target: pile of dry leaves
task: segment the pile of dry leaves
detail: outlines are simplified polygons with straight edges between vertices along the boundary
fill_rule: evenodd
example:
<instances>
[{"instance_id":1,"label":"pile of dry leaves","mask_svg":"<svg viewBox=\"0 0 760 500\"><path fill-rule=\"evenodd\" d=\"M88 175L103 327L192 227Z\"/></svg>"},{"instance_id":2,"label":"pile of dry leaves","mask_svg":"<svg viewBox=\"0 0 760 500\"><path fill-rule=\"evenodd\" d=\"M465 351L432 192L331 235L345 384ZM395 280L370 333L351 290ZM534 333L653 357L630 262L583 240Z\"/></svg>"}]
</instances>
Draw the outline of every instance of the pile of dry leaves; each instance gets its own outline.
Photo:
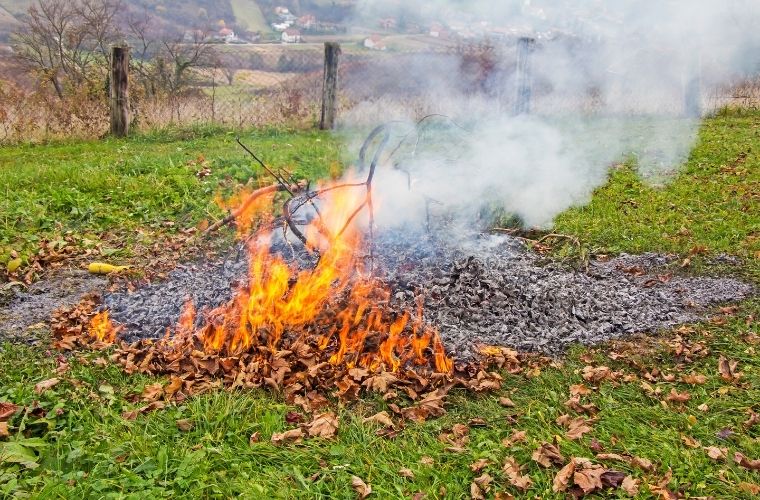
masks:
<instances>
[{"instance_id":1,"label":"pile of dry leaves","mask_svg":"<svg viewBox=\"0 0 760 500\"><path fill-rule=\"evenodd\" d=\"M421 421L444 414L444 398L454 386L477 392L498 390L502 384L502 375L491 370L500 369L517 374L548 362L545 358L520 355L511 349L491 346L482 348L482 358L480 362L455 363L451 373L437 373L432 364L422 365L410 362L394 372L381 363L370 369L329 361L334 353L329 349L319 349L314 341L302 336L284 336L277 349L262 343L236 355L204 352L203 340L196 334L178 335L158 340L141 340L131 344L120 341L113 343L97 340L88 329L98 305L97 297L89 296L73 307L62 309L55 313L51 325L55 341L53 346L61 350L113 348L110 360L122 366L125 372L169 376L168 385L152 386L151 392L143 397L146 406L137 410L132 416L160 408L163 401L180 400L215 388L244 389L264 387L284 395L286 401L302 408L305 412L316 415L315 421L283 435L273 437L273 441L280 442L325 434L324 422L333 420L330 414L318 413L328 405L327 395L343 401L355 400L364 394L381 394L395 416L378 414L374 420L383 425L378 435L395 436L407 420Z\"/></svg>"}]
</instances>

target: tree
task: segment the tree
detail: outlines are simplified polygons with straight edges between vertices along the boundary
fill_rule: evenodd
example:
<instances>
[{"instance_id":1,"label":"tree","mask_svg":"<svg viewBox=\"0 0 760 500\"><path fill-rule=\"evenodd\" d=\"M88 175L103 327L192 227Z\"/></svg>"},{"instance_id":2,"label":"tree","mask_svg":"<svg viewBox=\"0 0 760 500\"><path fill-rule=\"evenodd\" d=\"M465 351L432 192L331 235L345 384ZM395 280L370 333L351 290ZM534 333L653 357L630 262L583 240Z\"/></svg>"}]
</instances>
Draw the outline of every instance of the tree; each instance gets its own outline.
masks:
<instances>
[{"instance_id":1,"label":"tree","mask_svg":"<svg viewBox=\"0 0 760 500\"><path fill-rule=\"evenodd\" d=\"M120 36L115 19L120 7L120 0L38 0L37 4L32 4L23 20L21 30L13 34L12 39L17 60L26 68L37 73L45 80L50 82L59 98L63 98L65 83L76 86L86 83L92 84L97 78L103 78L108 74L110 47Z\"/></svg>"}]
</instances>

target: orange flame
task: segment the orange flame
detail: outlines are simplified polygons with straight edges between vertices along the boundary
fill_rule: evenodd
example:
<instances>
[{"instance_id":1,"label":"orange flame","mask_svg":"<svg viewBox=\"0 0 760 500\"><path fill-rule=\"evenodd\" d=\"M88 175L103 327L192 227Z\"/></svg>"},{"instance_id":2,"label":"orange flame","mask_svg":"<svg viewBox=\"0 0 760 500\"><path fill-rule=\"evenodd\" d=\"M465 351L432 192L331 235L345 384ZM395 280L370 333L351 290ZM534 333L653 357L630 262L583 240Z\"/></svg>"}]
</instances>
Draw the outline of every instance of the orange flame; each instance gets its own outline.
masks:
<instances>
[{"instance_id":1,"label":"orange flame","mask_svg":"<svg viewBox=\"0 0 760 500\"><path fill-rule=\"evenodd\" d=\"M238 237L243 237L248 234L256 221L261 219L263 215L271 209L276 191L276 186L272 186L253 190L250 186L245 186L226 199L217 193L215 200L216 204L224 210L229 210L234 217L237 230Z\"/></svg>"},{"instance_id":2,"label":"orange flame","mask_svg":"<svg viewBox=\"0 0 760 500\"><path fill-rule=\"evenodd\" d=\"M94 316L90 321L89 330L89 335L96 340L101 342L112 343L115 341L118 331L114 326L110 319L108 311L102 311Z\"/></svg>"},{"instance_id":3,"label":"orange flame","mask_svg":"<svg viewBox=\"0 0 760 500\"><path fill-rule=\"evenodd\" d=\"M308 248L319 251L319 261L313 269L299 270L293 268L279 255L271 253L268 238L262 238L249 242L250 260L248 285L237 291L229 302L207 313L205 323L197 333L206 352L233 355L248 351L252 347L265 347L271 350L279 349L285 335L290 341L300 338L312 343L322 350L331 349L330 363L350 367L358 365L367 368L397 371L411 361L419 365L429 364L440 372L451 372L453 362L447 357L437 332L423 324L421 303L413 320L408 312L398 315L389 309L390 293L378 279L364 276L361 254L363 248L362 231L367 222L366 214L358 210L365 202L366 193L363 187L333 189L321 197L320 214L305 228ZM174 334L183 336L192 334L196 314L193 302L187 302Z\"/></svg>"}]
</instances>

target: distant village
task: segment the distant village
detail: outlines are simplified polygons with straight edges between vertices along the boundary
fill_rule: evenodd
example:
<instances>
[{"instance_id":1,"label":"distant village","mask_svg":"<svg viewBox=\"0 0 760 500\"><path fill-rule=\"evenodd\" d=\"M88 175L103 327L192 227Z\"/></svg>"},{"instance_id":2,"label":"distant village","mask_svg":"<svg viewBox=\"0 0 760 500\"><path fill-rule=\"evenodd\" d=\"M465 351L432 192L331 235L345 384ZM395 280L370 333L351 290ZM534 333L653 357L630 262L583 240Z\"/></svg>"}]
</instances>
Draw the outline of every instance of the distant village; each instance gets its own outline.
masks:
<instances>
[{"instance_id":1,"label":"distant village","mask_svg":"<svg viewBox=\"0 0 760 500\"><path fill-rule=\"evenodd\" d=\"M427 25L391 17L377 19L373 26L361 28L361 32L376 31L366 36L359 44L368 50L384 51L388 49L387 37L399 35L418 35L437 40L457 42L484 39L499 41L513 40L528 33L528 29L520 26L503 26L495 25L488 21L470 23L458 22L433 22ZM293 44L304 43L304 35L337 35L351 32L347 25L320 20L313 14L296 15L284 6L277 6L269 13L270 26L275 35L263 37L261 33L250 33L240 36L222 22L221 28L210 36L215 42L231 44L237 43L278 42L285 44ZM550 38L563 35L554 31L536 34L530 31L531 36Z\"/></svg>"}]
</instances>

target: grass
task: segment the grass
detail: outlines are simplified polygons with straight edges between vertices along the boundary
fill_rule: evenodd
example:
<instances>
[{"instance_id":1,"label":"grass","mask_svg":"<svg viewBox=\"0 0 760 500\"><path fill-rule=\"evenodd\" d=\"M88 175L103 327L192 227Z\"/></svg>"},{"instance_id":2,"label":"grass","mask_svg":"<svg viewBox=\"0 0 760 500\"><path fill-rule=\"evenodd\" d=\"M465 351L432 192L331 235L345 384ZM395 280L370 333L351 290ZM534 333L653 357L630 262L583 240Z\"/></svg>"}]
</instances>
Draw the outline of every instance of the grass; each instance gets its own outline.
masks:
<instances>
[{"instance_id":1,"label":"grass","mask_svg":"<svg viewBox=\"0 0 760 500\"><path fill-rule=\"evenodd\" d=\"M410 497L418 492L439 498L467 498L474 475L468 465L483 457L491 462L485 469L494 479L493 490L521 496L500 470L506 456L513 456L535 483L523 497L562 498L550 490L557 468L544 469L530 459L534 449L557 436L564 456L594 457L591 438L598 440L608 453L627 453L653 460L657 469L651 473L620 463L606 463L642 480L641 498L653 497L648 487L673 470L669 487L691 497L748 498L760 475L732 463L733 451L760 459L760 427L743 428L749 410L760 412L760 362L757 358L760 304L756 298L691 329L636 341L629 345L574 350L562 361L527 374L507 375L500 393L478 396L456 391L447 403L447 415L421 424L411 423L394 439L377 437L374 426L361 419L387 407L382 400L372 399L335 407L342 421L337 438L277 447L269 443L271 434L291 427L284 418L292 410L279 395L264 391L212 392L128 421L120 413L140 405L129 401L154 379L128 375L96 359L105 355L89 352L69 358L70 370L56 375L57 359L43 349L7 344L0 348L0 400L28 406L30 411L11 420L11 439L37 468L0 464L0 495L25 495L37 498L143 498L198 497L355 498L350 479L355 474L371 485L376 498ZM163 221L172 219L190 225L214 213L209 200L217 184L228 178L244 182L250 166L226 134L207 133L155 135L122 141L24 146L0 151L1 169L11 180L1 212L12 211L0 227L2 244L34 249L32 235L45 238L60 232L71 232L128 231L145 224L161 229ZM710 264L710 257L724 252L744 258L743 274L757 277L759 114L717 116L704 122L698 145L679 175L662 189L641 184L629 167L618 168L587 206L571 209L558 218L556 231L577 235L585 246L601 253L659 251L688 255L696 245L707 248L699 268L706 272L727 272ZM276 131L249 133L249 140L274 165L298 165L299 176L322 176L339 156L338 147L326 134ZM570 385L583 382L580 371L587 365L605 365L637 377L630 382L603 382L585 399L601 409L589 435L570 442L554 419L565 413ZM448 451L438 435L456 423L466 423L473 418L485 418L487 427L473 427L463 452ZM688 343L704 342L710 353L688 364L679 364L670 343L678 332ZM202 152L212 163L213 178L201 183L186 163ZM720 355L738 362L744 377L733 383L722 380L717 371ZM642 383L644 373L656 369L677 379L648 383L662 395L650 394ZM32 390L35 383L59 375L63 382L39 396ZM702 447L728 447L728 461L712 461ZM691 372L707 376L705 385L686 385L677 376ZM527 431L527 440L507 448L500 442L517 430ZM663 401L672 388L692 396L683 404ZM178 430L177 419L189 419L194 427L188 431ZM515 408L500 407L498 396L511 397ZM412 480L398 473L401 467L412 469ZM262 442L248 442L253 432L260 432ZM699 441L700 447L688 447L689 438ZM431 456L432 466L420 461Z\"/></svg>"},{"instance_id":2,"label":"grass","mask_svg":"<svg viewBox=\"0 0 760 500\"><path fill-rule=\"evenodd\" d=\"M26 259L36 252L39 241L59 239L66 236L76 238L76 244L84 248L105 245L115 257L126 256L137 239L158 237L154 234L191 227L205 219L215 219L221 215L212 198L220 186L228 188L262 174L260 167L255 167L235 141L235 135L214 129L200 129L192 131L172 131L152 134L128 140L107 139L102 141L72 142L6 147L0 149L0 175L3 179L0 207L0 263L6 263L13 249ZM322 132L274 130L243 133L241 138L272 166L288 168L297 178L322 178L339 157L338 146L331 136ZM205 158L212 174L202 179L197 178L199 156Z\"/></svg>"}]
</instances>

